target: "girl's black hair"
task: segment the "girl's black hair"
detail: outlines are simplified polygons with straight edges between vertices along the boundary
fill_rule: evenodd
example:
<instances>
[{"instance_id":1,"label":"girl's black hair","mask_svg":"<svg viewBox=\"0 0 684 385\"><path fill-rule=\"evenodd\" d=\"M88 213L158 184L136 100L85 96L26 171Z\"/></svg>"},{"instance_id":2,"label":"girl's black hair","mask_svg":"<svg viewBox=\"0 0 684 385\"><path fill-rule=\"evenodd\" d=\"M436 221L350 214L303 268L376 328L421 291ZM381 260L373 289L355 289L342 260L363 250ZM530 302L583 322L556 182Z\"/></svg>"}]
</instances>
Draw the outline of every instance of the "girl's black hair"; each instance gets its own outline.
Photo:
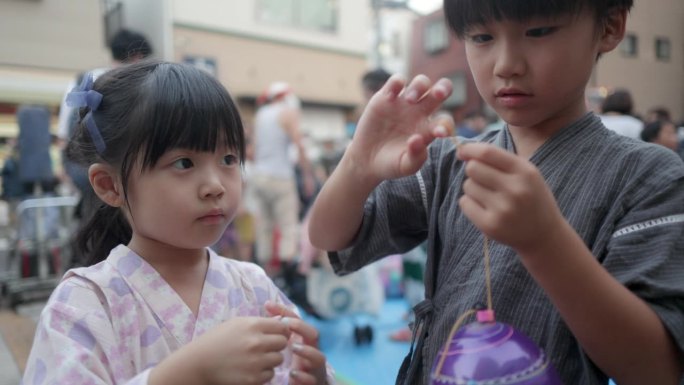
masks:
<instances>
[{"instance_id":1,"label":"girl's black hair","mask_svg":"<svg viewBox=\"0 0 684 385\"><path fill-rule=\"evenodd\" d=\"M238 152L239 162L244 163L245 145L244 132L238 109L226 89L214 77L203 71L189 65L156 61L143 61L106 72L95 81L93 89L103 95L100 105L93 113L93 118L105 144L104 152L98 152L85 124L80 123L67 148L67 157L86 166L96 163L107 163L119 170L126 200L129 177L134 167L139 164L141 171L151 168L168 149L179 148L200 151L212 151L221 143ZM131 238L131 228L121 209L106 205L98 197L86 197L84 215L74 241L75 258L88 265L93 264L105 259L112 248L120 244L127 244ZM89 111L87 107L79 111L82 120Z\"/></svg>"},{"instance_id":2,"label":"girl's black hair","mask_svg":"<svg viewBox=\"0 0 684 385\"><path fill-rule=\"evenodd\" d=\"M546 18L567 15L576 15L585 10L593 10L599 25L603 23L609 15L609 11L616 9L622 9L629 10L633 4L633 0L444 0L444 11L446 20L450 27L459 38L463 38L470 27L483 24L492 21L498 21L506 19L518 21L524 21L536 17Z\"/></svg>"}]
</instances>

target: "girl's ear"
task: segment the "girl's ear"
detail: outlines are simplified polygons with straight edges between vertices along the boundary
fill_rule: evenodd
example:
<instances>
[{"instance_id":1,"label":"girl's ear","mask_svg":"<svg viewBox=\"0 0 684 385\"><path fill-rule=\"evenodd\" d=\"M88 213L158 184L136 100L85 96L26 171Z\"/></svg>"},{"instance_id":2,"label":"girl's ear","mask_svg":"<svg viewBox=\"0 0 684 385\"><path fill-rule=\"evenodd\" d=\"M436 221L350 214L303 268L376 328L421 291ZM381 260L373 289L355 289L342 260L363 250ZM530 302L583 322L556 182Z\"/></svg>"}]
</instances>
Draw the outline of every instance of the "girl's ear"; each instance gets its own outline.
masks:
<instances>
[{"instance_id":1,"label":"girl's ear","mask_svg":"<svg viewBox=\"0 0 684 385\"><path fill-rule=\"evenodd\" d=\"M599 53L605 53L611 51L616 48L623 39L625 35L626 22L628 14L628 11L624 9L617 9L612 11L611 11L604 25L603 31L599 48Z\"/></svg>"},{"instance_id":2,"label":"girl's ear","mask_svg":"<svg viewBox=\"0 0 684 385\"><path fill-rule=\"evenodd\" d=\"M96 194L102 201L111 206L116 207L120 207L124 204L124 199L122 191L122 187L119 180L118 175L111 166L100 163L95 163L89 167L88 172L89 180Z\"/></svg>"}]
</instances>

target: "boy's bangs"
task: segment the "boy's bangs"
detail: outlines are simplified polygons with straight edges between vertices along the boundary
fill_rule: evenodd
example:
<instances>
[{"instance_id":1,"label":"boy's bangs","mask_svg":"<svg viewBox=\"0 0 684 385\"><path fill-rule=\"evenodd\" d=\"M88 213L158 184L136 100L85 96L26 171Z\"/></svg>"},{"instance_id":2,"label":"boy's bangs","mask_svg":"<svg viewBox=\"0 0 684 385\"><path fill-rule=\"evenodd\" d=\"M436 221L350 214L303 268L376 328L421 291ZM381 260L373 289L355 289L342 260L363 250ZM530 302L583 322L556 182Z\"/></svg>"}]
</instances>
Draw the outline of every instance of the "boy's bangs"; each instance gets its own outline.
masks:
<instances>
[{"instance_id":1,"label":"boy's bangs","mask_svg":"<svg viewBox=\"0 0 684 385\"><path fill-rule=\"evenodd\" d=\"M181 148L199 151L213 151L219 145L224 144L229 148L236 150L241 161L244 160L244 145L243 126L236 107L223 87L215 80L193 68L184 68L179 70L178 67L168 70L169 74L159 76L153 81L157 83L156 101L152 103L150 116L156 117L154 121L149 121L150 126L143 128L151 131L144 149L143 168L154 166L160 157L169 149Z\"/></svg>"},{"instance_id":2,"label":"boy's bangs","mask_svg":"<svg viewBox=\"0 0 684 385\"><path fill-rule=\"evenodd\" d=\"M571 14L578 14L584 6L584 1L580 0L516 0L512 1L498 0L444 0L444 7L445 15L449 25L459 38L463 37L471 27L493 21L509 20L518 21L523 21L538 17L545 18L551 18Z\"/></svg>"}]
</instances>

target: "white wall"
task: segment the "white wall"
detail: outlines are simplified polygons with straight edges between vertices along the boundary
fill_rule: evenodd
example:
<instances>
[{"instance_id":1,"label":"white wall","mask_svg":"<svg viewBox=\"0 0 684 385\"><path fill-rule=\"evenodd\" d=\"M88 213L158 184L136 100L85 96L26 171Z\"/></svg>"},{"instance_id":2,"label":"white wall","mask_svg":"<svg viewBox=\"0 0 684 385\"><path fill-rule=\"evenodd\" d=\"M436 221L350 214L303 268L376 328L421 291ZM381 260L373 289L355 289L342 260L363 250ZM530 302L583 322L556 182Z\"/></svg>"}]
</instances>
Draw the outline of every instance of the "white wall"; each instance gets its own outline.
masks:
<instances>
[{"instance_id":1,"label":"white wall","mask_svg":"<svg viewBox=\"0 0 684 385\"><path fill-rule=\"evenodd\" d=\"M149 40L154 52L152 56L156 58L167 60L173 60L172 17L172 4L167 0L119 0L123 5L124 20L123 21L124 27L143 34Z\"/></svg>"},{"instance_id":2,"label":"white wall","mask_svg":"<svg viewBox=\"0 0 684 385\"><path fill-rule=\"evenodd\" d=\"M185 24L200 27L273 40L294 42L298 44L362 54L366 53L367 32L370 25L370 11L369 0L343 0L337 1L339 11L338 26L337 32L329 34L288 27L257 23L256 17L256 0L173 0L173 18L175 23Z\"/></svg>"},{"instance_id":3,"label":"white wall","mask_svg":"<svg viewBox=\"0 0 684 385\"><path fill-rule=\"evenodd\" d=\"M43 0L39 1L0 1L0 66L24 66L48 68L75 72L84 69L108 65L110 58L104 39L103 20L101 16L100 1L90 0Z\"/></svg>"}]
</instances>

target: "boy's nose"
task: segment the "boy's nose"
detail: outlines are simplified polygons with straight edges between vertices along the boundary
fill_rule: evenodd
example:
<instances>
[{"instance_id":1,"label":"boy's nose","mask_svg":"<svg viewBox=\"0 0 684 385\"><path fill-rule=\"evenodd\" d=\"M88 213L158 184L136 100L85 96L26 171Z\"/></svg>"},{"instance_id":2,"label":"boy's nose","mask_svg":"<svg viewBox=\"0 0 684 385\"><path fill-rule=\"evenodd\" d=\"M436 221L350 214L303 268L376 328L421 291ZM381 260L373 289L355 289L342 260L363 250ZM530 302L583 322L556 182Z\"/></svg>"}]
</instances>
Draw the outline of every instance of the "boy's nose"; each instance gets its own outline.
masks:
<instances>
[{"instance_id":1,"label":"boy's nose","mask_svg":"<svg viewBox=\"0 0 684 385\"><path fill-rule=\"evenodd\" d=\"M494 74L499 77L504 78L509 78L523 75L527 69L527 65L524 53L520 46L506 42L500 42L500 48L497 53L496 61L494 69Z\"/></svg>"}]
</instances>

